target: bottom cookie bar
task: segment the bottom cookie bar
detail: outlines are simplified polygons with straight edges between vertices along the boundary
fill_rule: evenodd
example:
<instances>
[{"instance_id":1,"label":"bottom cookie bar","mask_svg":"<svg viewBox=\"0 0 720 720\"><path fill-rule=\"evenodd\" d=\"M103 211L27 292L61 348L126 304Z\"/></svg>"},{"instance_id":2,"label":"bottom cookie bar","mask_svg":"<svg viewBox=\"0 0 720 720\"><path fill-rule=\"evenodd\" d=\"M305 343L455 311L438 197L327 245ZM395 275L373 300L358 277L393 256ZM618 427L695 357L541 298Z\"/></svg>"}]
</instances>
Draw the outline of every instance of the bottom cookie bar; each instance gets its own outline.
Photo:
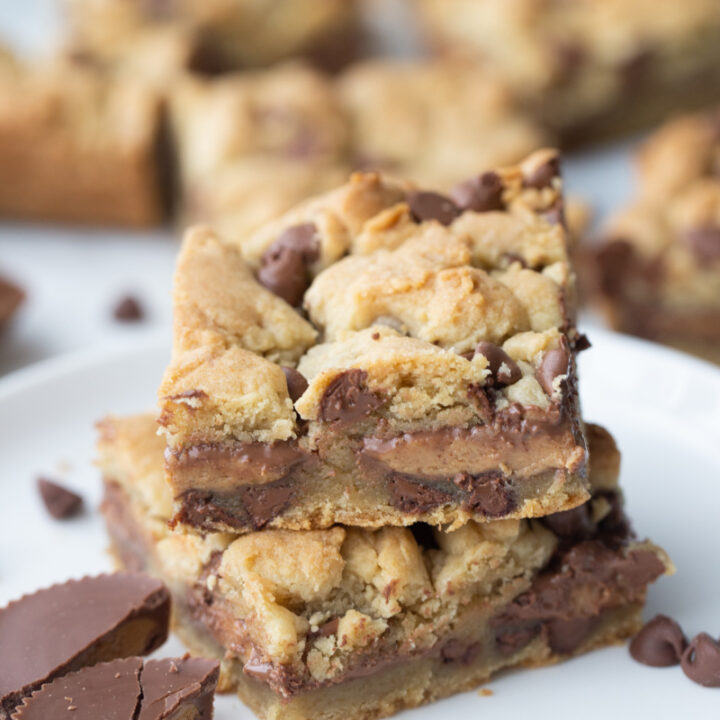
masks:
<instances>
[{"instance_id":1,"label":"bottom cookie bar","mask_svg":"<svg viewBox=\"0 0 720 720\"><path fill-rule=\"evenodd\" d=\"M284 720L381 717L477 686L501 668L547 664L627 637L638 630L647 585L672 567L662 550L648 542L636 542L624 515L617 483L619 456L610 435L599 427L588 426L593 496L584 506L537 521L507 520L467 525L453 532L442 532L420 523L408 528L390 527L374 531L342 527L313 531L267 530L242 536L220 533L200 537L166 529L173 503L163 476L162 449L150 416L105 421L100 448L106 492L103 510L117 558L128 568L143 568L164 578L174 596L175 630L193 650L221 659L220 689L233 690L262 718Z\"/></svg>"}]
</instances>

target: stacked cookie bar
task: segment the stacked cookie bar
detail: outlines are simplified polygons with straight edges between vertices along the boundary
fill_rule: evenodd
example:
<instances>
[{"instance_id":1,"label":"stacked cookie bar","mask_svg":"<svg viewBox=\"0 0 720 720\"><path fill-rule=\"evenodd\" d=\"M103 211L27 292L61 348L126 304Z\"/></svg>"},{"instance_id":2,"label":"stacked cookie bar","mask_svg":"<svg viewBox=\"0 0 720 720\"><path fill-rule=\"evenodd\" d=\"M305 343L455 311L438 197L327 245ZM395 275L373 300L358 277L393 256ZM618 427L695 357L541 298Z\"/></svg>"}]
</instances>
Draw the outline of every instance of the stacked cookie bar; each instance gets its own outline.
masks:
<instances>
[{"instance_id":1,"label":"stacked cookie bar","mask_svg":"<svg viewBox=\"0 0 720 720\"><path fill-rule=\"evenodd\" d=\"M588 344L574 327L574 275L568 259L558 158L553 151L539 151L517 166L480 174L444 195L374 173L355 174L344 186L309 201L231 244L206 227L188 230L175 277L175 328L172 358L160 388L160 414L107 419L100 424L100 461L105 483L104 513L117 557L126 567L147 569L165 579L175 596L176 630L192 649L222 658L220 687L237 692L261 718L376 718L476 686L500 668L552 662L625 637L637 630L647 585L672 567L662 550L633 536L618 487L619 454L607 430L583 423L578 400L576 354Z\"/></svg>"}]
</instances>

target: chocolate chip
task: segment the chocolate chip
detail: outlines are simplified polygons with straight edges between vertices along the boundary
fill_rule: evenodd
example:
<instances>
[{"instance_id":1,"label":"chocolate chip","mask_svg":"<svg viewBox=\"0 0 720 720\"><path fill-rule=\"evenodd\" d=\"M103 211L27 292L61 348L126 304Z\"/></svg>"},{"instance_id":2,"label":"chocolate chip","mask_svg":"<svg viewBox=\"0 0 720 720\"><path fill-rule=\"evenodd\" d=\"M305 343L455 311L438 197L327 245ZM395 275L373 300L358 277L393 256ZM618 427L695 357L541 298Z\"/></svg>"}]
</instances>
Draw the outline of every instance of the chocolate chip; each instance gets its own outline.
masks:
<instances>
[{"instance_id":1,"label":"chocolate chip","mask_svg":"<svg viewBox=\"0 0 720 720\"><path fill-rule=\"evenodd\" d=\"M684 234L684 240L686 244L700 262L713 262L720 259L720 227L706 226L692 229L688 231Z\"/></svg>"},{"instance_id":2,"label":"chocolate chip","mask_svg":"<svg viewBox=\"0 0 720 720\"><path fill-rule=\"evenodd\" d=\"M502 517L512 512L518 506L510 483L501 473L493 471L476 475L461 472L453 478L453 483L467 495L462 504L463 508L471 512L489 517Z\"/></svg>"},{"instance_id":3,"label":"chocolate chip","mask_svg":"<svg viewBox=\"0 0 720 720\"><path fill-rule=\"evenodd\" d=\"M560 538L565 539L572 539L574 542L587 539L592 535L595 529L595 525L592 521L589 503L584 504L572 509L551 514L541 519L542 524L544 525Z\"/></svg>"},{"instance_id":4,"label":"chocolate chip","mask_svg":"<svg viewBox=\"0 0 720 720\"><path fill-rule=\"evenodd\" d=\"M116 320L123 322L130 322L139 321L144 318L144 311L142 306L138 299L133 296L128 295L120 300L116 305L113 311L113 315Z\"/></svg>"},{"instance_id":5,"label":"chocolate chip","mask_svg":"<svg viewBox=\"0 0 720 720\"><path fill-rule=\"evenodd\" d=\"M687 646L687 641L678 623L667 616L659 615L648 622L632 640L629 647L630 654L637 662L654 667L666 667L679 664L682 656Z\"/></svg>"},{"instance_id":6,"label":"chocolate chip","mask_svg":"<svg viewBox=\"0 0 720 720\"><path fill-rule=\"evenodd\" d=\"M554 178L560 176L560 164L558 156L552 156L529 173L524 179L524 186L538 189L542 189L551 185Z\"/></svg>"},{"instance_id":7,"label":"chocolate chip","mask_svg":"<svg viewBox=\"0 0 720 720\"><path fill-rule=\"evenodd\" d=\"M686 676L695 682L706 687L720 687L720 644L706 633L701 633L692 640L684 652L681 659L681 665Z\"/></svg>"},{"instance_id":8,"label":"chocolate chip","mask_svg":"<svg viewBox=\"0 0 720 720\"><path fill-rule=\"evenodd\" d=\"M559 654L569 654L575 652L590 635L600 621L600 617L596 616L574 618L566 620L560 619L554 619L547 623L548 643L552 652Z\"/></svg>"},{"instance_id":9,"label":"chocolate chip","mask_svg":"<svg viewBox=\"0 0 720 720\"><path fill-rule=\"evenodd\" d=\"M527 626L517 627L507 627L496 630L495 643L497 652L502 656L506 657L514 654L528 645L540 633L541 627L539 623L535 623Z\"/></svg>"},{"instance_id":10,"label":"chocolate chip","mask_svg":"<svg viewBox=\"0 0 720 720\"><path fill-rule=\"evenodd\" d=\"M318 259L319 251L316 237L318 228L312 223L305 223L288 228L272 243L262 255L260 268L258 272L258 282L294 307L299 306L310 281L308 270L308 266Z\"/></svg>"},{"instance_id":11,"label":"chocolate chip","mask_svg":"<svg viewBox=\"0 0 720 720\"><path fill-rule=\"evenodd\" d=\"M249 517L253 530L261 530L273 519L284 511L289 505L294 495L293 488L284 483L280 484L271 483L263 485L244 486L240 492L241 498Z\"/></svg>"},{"instance_id":12,"label":"chocolate chip","mask_svg":"<svg viewBox=\"0 0 720 720\"><path fill-rule=\"evenodd\" d=\"M620 68L620 74L627 92L635 91L641 84L645 82L653 66L653 62L655 53L649 48L642 48L626 59Z\"/></svg>"},{"instance_id":13,"label":"chocolate chip","mask_svg":"<svg viewBox=\"0 0 720 720\"><path fill-rule=\"evenodd\" d=\"M436 220L441 224L446 226L451 224L462 212L449 197L436 193L427 191L417 191L409 194L407 200L414 220L418 223L431 220Z\"/></svg>"},{"instance_id":14,"label":"chocolate chip","mask_svg":"<svg viewBox=\"0 0 720 720\"><path fill-rule=\"evenodd\" d=\"M443 646L440 652L440 656L443 663L448 664L452 663L466 666L471 664L477 657L480 653L483 645L479 642L469 642L454 638L450 638Z\"/></svg>"},{"instance_id":15,"label":"chocolate chip","mask_svg":"<svg viewBox=\"0 0 720 720\"><path fill-rule=\"evenodd\" d=\"M308 383L306 379L300 372L293 368L285 366L281 366L285 376L289 395L293 403L296 402L308 387Z\"/></svg>"},{"instance_id":16,"label":"chocolate chip","mask_svg":"<svg viewBox=\"0 0 720 720\"><path fill-rule=\"evenodd\" d=\"M83 500L81 496L54 482L46 478L40 477L37 481L38 488L46 508L51 515L57 519L63 519L71 517L78 514L81 510L83 505Z\"/></svg>"},{"instance_id":17,"label":"chocolate chip","mask_svg":"<svg viewBox=\"0 0 720 720\"><path fill-rule=\"evenodd\" d=\"M522 377L522 373L519 367L504 350L490 342L482 341L475 347L475 354L481 354L487 359L489 369L491 374L489 379L493 385L502 387L516 383Z\"/></svg>"},{"instance_id":18,"label":"chocolate chip","mask_svg":"<svg viewBox=\"0 0 720 720\"><path fill-rule=\"evenodd\" d=\"M536 371L536 378L549 397L553 397L555 390L554 382L557 377L563 375L567 375L569 371L570 353L565 347L545 351L542 361Z\"/></svg>"},{"instance_id":19,"label":"chocolate chip","mask_svg":"<svg viewBox=\"0 0 720 720\"><path fill-rule=\"evenodd\" d=\"M589 349L592 345L587 335L583 334L578 334L574 341L574 349L576 353Z\"/></svg>"},{"instance_id":20,"label":"chocolate chip","mask_svg":"<svg viewBox=\"0 0 720 720\"><path fill-rule=\"evenodd\" d=\"M325 422L335 422L347 423L361 420L383 404L383 400L376 394L368 390L366 384L367 373L359 369L352 369L341 373L329 384L320 402L320 419Z\"/></svg>"},{"instance_id":21,"label":"chocolate chip","mask_svg":"<svg viewBox=\"0 0 720 720\"><path fill-rule=\"evenodd\" d=\"M493 172L487 172L476 177L455 185L451 192L451 198L459 208L476 212L485 212L505 209L502 197L503 191L503 185L500 176Z\"/></svg>"},{"instance_id":22,"label":"chocolate chip","mask_svg":"<svg viewBox=\"0 0 720 720\"><path fill-rule=\"evenodd\" d=\"M452 500L450 494L439 489L425 485L397 472L388 478L388 488L392 505L404 513L411 514L422 514Z\"/></svg>"}]
</instances>

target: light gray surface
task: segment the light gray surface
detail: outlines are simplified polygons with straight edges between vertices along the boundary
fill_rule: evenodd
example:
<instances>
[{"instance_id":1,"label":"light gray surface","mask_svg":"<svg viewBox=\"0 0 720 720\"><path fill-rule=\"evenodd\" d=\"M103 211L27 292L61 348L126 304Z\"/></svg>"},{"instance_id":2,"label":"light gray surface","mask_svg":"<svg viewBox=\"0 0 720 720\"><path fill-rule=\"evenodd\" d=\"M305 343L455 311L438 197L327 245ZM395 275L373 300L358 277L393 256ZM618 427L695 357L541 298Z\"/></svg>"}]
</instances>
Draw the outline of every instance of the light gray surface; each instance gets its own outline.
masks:
<instances>
[{"instance_id":1,"label":"light gray surface","mask_svg":"<svg viewBox=\"0 0 720 720\"><path fill-rule=\"evenodd\" d=\"M173 264L178 242L176 231L168 229L147 233L134 233L0 222L0 271L16 279L27 290L28 298L10 329L0 337L0 375L39 360L79 348L129 340L149 327L167 334L171 316L170 294ZM568 194L589 201L600 217L624 202L633 186L628 152L632 142L567 157L565 164ZM0 3L0 38L35 52L44 50L48 38L58 38L58 0L6 0ZM380 46L391 46L395 37L397 54L408 54L417 49L403 0L369 0L373 6L385 7L383 16L376 15L372 24L381 37ZM127 292L136 293L148 310L148 318L140 325L119 324L111 319L114 302ZM389 28L402 26L407 35L399 39Z\"/></svg>"}]
</instances>

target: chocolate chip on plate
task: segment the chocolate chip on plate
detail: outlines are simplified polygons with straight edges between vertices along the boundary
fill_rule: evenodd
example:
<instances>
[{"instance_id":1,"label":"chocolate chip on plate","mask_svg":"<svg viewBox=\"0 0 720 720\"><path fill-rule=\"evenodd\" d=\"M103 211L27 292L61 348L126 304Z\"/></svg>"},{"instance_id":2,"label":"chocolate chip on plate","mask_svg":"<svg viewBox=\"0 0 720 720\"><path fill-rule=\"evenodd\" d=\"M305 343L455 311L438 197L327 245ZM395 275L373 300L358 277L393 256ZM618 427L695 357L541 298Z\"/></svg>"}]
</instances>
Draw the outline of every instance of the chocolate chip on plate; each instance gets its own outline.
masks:
<instances>
[{"instance_id":1,"label":"chocolate chip on plate","mask_svg":"<svg viewBox=\"0 0 720 720\"><path fill-rule=\"evenodd\" d=\"M441 224L446 226L451 224L461 213L461 209L454 203L452 199L440 194L428 191L417 191L409 194L407 199L413 218L417 222L421 222L435 220Z\"/></svg>"},{"instance_id":2,"label":"chocolate chip on plate","mask_svg":"<svg viewBox=\"0 0 720 720\"><path fill-rule=\"evenodd\" d=\"M131 295L127 295L118 301L113 311L113 315L116 320L123 322L134 322L142 320L145 314L142 306L139 300L135 297Z\"/></svg>"},{"instance_id":3,"label":"chocolate chip on plate","mask_svg":"<svg viewBox=\"0 0 720 720\"><path fill-rule=\"evenodd\" d=\"M37 485L43 501L50 515L57 519L63 519L71 517L78 514L81 510L83 505L83 498L77 494L59 484L44 477L37 478Z\"/></svg>"},{"instance_id":4,"label":"chocolate chip on plate","mask_svg":"<svg viewBox=\"0 0 720 720\"><path fill-rule=\"evenodd\" d=\"M666 667L679 664L682 656L687 646L687 639L678 623L665 615L658 615L647 623L642 629L632 640L629 647L630 654L637 662L654 667Z\"/></svg>"},{"instance_id":5,"label":"chocolate chip on plate","mask_svg":"<svg viewBox=\"0 0 720 720\"><path fill-rule=\"evenodd\" d=\"M695 682L706 687L720 687L720 643L706 633L701 633L692 639L681 658L681 666L686 676Z\"/></svg>"}]
</instances>

